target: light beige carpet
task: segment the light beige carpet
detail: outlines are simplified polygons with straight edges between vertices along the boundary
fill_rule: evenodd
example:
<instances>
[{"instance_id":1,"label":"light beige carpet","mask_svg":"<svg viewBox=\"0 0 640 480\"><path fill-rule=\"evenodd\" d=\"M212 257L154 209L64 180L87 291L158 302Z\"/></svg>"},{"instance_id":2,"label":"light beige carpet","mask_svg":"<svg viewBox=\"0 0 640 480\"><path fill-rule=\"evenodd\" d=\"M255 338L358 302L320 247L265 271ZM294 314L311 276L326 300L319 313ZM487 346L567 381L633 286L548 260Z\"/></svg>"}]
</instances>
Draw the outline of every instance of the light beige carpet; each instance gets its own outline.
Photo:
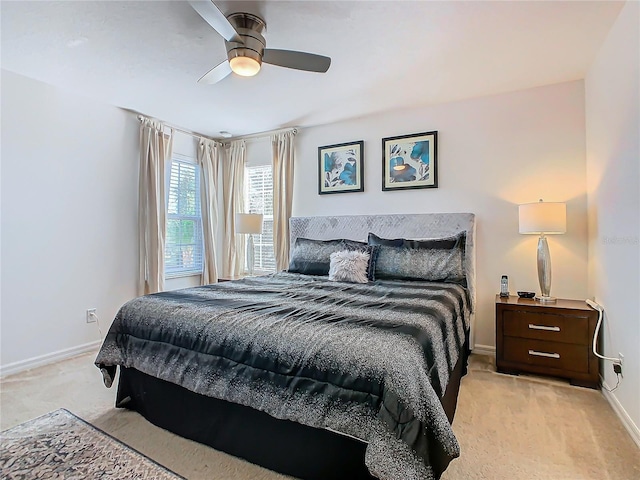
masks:
<instances>
[{"instance_id":1,"label":"light beige carpet","mask_svg":"<svg viewBox=\"0 0 640 480\"><path fill-rule=\"evenodd\" d=\"M600 392L569 385L563 382L532 377L515 377L496 374L490 357L472 356L470 372L463 380L453 427L462 449L461 457L453 461L443 476L443 480L495 479L516 480L640 480L640 451L633 442ZM193 480L278 480L286 477L196 443L178 437L150 424L136 413L113 409L115 390L103 388L100 372L93 366L94 355L84 355L76 358L9 377L0 382L0 429L5 429L58 408L66 408L177 473Z\"/></svg>"}]
</instances>

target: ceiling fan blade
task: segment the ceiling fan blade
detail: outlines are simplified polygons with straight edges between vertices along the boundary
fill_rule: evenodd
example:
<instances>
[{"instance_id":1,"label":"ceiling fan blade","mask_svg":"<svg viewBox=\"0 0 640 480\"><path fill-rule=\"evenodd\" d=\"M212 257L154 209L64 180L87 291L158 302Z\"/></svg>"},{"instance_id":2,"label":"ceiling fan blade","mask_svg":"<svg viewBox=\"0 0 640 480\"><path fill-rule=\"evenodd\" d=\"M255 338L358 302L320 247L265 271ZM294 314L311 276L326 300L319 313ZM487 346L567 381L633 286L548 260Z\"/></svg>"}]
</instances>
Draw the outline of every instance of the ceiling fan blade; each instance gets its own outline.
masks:
<instances>
[{"instance_id":1,"label":"ceiling fan blade","mask_svg":"<svg viewBox=\"0 0 640 480\"><path fill-rule=\"evenodd\" d=\"M218 82L228 76L232 71L228 60L225 60L213 68L199 79L197 83L213 84Z\"/></svg>"},{"instance_id":2,"label":"ceiling fan blade","mask_svg":"<svg viewBox=\"0 0 640 480\"><path fill-rule=\"evenodd\" d=\"M265 49L262 58L263 62L284 67L306 71L324 73L329 69L331 62L331 58L319 55L303 52L274 49Z\"/></svg>"},{"instance_id":3,"label":"ceiling fan blade","mask_svg":"<svg viewBox=\"0 0 640 480\"><path fill-rule=\"evenodd\" d=\"M216 5L211 0L207 1L198 1L190 0L189 2L193 9L213 28L224 38L228 41L235 42L243 44L244 42L234 27Z\"/></svg>"}]
</instances>

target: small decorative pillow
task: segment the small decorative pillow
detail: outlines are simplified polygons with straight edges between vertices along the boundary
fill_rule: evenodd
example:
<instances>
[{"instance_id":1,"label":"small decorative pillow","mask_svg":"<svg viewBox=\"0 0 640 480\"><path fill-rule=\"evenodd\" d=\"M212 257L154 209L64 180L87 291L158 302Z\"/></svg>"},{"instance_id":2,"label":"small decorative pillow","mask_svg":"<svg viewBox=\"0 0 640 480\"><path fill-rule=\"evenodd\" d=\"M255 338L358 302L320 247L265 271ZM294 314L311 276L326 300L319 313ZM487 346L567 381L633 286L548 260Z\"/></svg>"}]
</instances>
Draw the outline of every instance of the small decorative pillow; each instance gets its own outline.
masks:
<instances>
[{"instance_id":1,"label":"small decorative pillow","mask_svg":"<svg viewBox=\"0 0 640 480\"><path fill-rule=\"evenodd\" d=\"M330 260L329 279L333 281L341 281L355 283L368 283L367 268L368 268L370 255L364 252L356 250L343 251L335 252L330 255Z\"/></svg>"},{"instance_id":2,"label":"small decorative pillow","mask_svg":"<svg viewBox=\"0 0 640 480\"><path fill-rule=\"evenodd\" d=\"M345 244L346 250L353 251L360 251L369 255L369 259L367 269L367 276L370 281L375 281L375 265L380 247L377 245L368 245L364 243L351 241L347 241Z\"/></svg>"}]
</instances>

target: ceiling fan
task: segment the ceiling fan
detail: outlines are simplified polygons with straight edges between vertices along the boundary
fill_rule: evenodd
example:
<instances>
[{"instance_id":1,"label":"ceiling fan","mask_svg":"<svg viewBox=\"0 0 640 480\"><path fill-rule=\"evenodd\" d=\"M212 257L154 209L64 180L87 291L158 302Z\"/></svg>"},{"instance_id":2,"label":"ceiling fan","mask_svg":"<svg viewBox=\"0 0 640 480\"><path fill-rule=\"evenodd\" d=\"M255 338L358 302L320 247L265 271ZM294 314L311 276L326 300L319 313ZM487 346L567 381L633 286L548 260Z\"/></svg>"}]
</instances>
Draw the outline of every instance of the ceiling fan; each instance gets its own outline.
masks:
<instances>
[{"instance_id":1,"label":"ceiling fan","mask_svg":"<svg viewBox=\"0 0 640 480\"><path fill-rule=\"evenodd\" d=\"M225 78L232 72L242 76L252 76L258 73L263 63L271 64L294 69L313 72L325 73L329 68L332 60L328 57L304 52L274 49L267 49L265 40L262 33L266 27L264 20L255 15L241 12L233 13L226 17L212 1L188 1L199 15L224 38L228 58L213 68L199 79L199 83L214 84Z\"/></svg>"}]
</instances>

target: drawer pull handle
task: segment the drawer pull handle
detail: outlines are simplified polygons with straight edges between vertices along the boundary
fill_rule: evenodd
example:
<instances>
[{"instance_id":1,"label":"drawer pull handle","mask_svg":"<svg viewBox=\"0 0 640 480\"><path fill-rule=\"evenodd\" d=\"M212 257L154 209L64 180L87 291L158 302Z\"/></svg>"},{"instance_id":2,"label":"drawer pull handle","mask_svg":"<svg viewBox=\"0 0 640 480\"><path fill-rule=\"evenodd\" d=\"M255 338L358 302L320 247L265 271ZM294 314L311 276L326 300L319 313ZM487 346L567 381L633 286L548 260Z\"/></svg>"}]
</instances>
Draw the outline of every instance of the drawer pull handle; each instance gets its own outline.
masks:
<instances>
[{"instance_id":1,"label":"drawer pull handle","mask_svg":"<svg viewBox=\"0 0 640 480\"><path fill-rule=\"evenodd\" d=\"M560 331L560 327L556 326L548 327L550 326L537 325L533 324L529 324L529 329L540 330L551 331L558 332Z\"/></svg>"},{"instance_id":2,"label":"drawer pull handle","mask_svg":"<svg viewBox=\"0 0 640 480\"><path fill-rule=\"evenodd\" d=\"M545 357L558 359L560 358L560 354L556 353L552 353L540 352L532 350L528 350L529 355Z\"/></svg>"}]
</instances>

